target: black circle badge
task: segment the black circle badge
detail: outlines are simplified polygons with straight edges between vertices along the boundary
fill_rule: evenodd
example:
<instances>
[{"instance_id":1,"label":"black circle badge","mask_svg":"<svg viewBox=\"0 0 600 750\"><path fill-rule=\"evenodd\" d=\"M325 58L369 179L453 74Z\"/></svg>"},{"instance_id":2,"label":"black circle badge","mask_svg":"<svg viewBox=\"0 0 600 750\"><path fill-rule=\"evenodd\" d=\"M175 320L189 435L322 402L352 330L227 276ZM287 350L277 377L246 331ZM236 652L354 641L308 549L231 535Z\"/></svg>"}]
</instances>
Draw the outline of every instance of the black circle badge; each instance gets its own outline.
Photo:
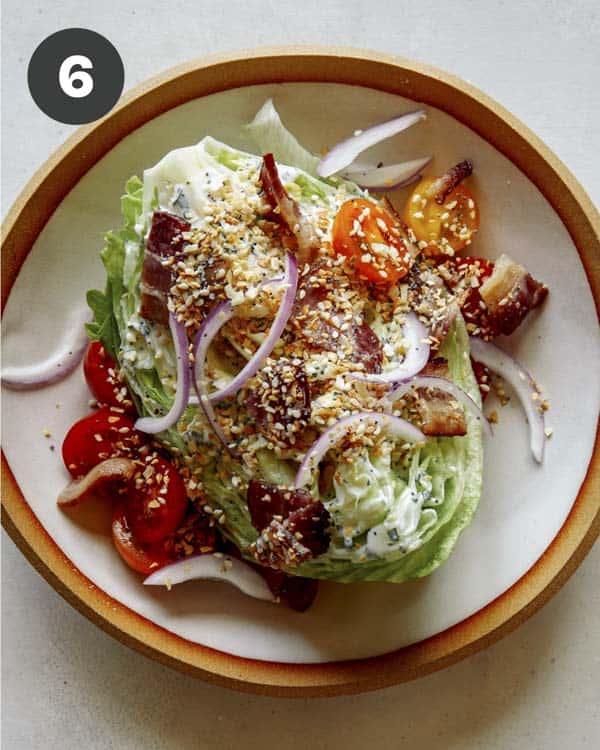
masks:
<instances>
[{"instance_id":1,"label":"black circle badge","mask_svg":"<svg viewBox=\"0 0 600 750\"><path fill-rule=\"evenodd\" d=\"M80 124L92 122L109 112L121 95L124 83L124 68L120 55L110 41L96 32L81 28L72 28L59 31L46 38L36 49L29 63L28 72L28 84L31 95L38 107L47 115L55 120L69 124Z\"/></svg>"}]
</instances>

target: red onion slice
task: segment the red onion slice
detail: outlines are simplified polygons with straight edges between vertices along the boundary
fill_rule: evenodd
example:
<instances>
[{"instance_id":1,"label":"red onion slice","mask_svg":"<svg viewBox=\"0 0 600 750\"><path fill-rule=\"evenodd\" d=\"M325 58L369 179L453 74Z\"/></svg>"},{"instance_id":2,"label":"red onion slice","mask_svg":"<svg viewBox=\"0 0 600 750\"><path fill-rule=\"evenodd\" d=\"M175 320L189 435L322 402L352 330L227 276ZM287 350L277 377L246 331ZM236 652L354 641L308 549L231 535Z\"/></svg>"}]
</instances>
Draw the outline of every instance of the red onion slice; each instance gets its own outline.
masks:
<instances>
[{"instance_id":1,"label":"red onion slice","mask_svg":"<svg viewBox=\"0 0 600 750\"><path fill-rule=\"evenodd\" d=\"M351 164L359 154L372 146L397 134L427 117L424 110L418 110L368 128L337 144L326 154L317 167L317 173L322 177L328 177L340 171Z\"/></svg>"},{"instance_id":2,"label":"red onion slice","mask_svg":"<svg viewBox=\"0 0 600 750\"><path fill-rule=\"evenodd\" d=\"M193 358L195 363L192 374L193 385L200 406L208 422L227 451L231 454L231 450L225 434L217 420L212 404L236 393L248 379L256 373L273 350L289 320L295 297L298 281L298 272L296 258L287 252L284 277L277 277L261 283L261 287L273 284L286 286L283 298L268 335L254 355L243 368L224 389L208 394L205 370L206 361L209 347L223 325L236 315L231 301L225 301L216 306L206 317L197 333L193 343Z\"/></svg>"},{"instance_id":3,"label":"red onion slice","mask_svg":"<svg viewBox=\"0 0 600 750\"><path fill-rule=\"evenodd\" d=\"M188 352L188 341L185 326L177 321L173 313L169 313L169 324L174 343L177 361L177 383L175 397L171 408L167 414L161 417L146 417L138 419L135 424L136 429L149 434L156 434L170 428L180 419L188 403L190 392L190 370Z\"/></svg>"},{"instance_id":4,"label":"red onion slice","mask_svg":"<svg viewBox=\"0 0 600 750\"><path fill-rule=\"evenodd\" d=\"M294 488L300 489L306 486L311 480L313 473L327 452L342 440L346 435L359 426L379 425L383 429L388 430L393 436L408 442L426 442L426 437L422 432L406 420L388 414L376 412L361 412L356 414L343 418L326 430L322 434L308 450L300 466L294 481Z\"/></svg>"},{"instance_id":5,"label":"red onion slice","mask_svg":"<svg viewBox=\"0 0 600 750\"><path fill-rule=\"evenodd\" d=\"M90 321L90 311L86 308L76 312L73 316L69 333L66 344L55 354L45 361L39 364L20 367L7 367L2 369L0 378L2 385L14 390L27 390L47 386L63 379L74 370L84 356L89 340L85 331L84 324Z\"/></svg>"},{"instance_id":6,"label":"red onion slice","mask_svg":"<svg viewBox=\"0 0 600 750\"><path fill-rule=\"evenodd\" d=\"M387 190L408 185L420 178L422 170L430 163L431 156L378 168L346 170L343 174L344 178L353 182L363 188L374 190Z\"/></svg>"},{"instance_id":7,"label":"red onion slice","mask_svg":"<svg viewBox=\"0 0 600 750\"><path fill-rule=\"evenodd\" d=\"M384 400L389 403L393 403L414 388L432 388L446 392L468 409L479 422L486 433L491 437L493 429L480 408L476 403L466 392L453 382L443 377L431 376L424 375L422 376L417 375L401 383L386 395Z\"/></svg>"},{"instance_id":8,"label":"red onion slice","mask_svg":"<svg viewBox=\"0 0 600 750\"><path fill-rule=\"evenodd\" d=\"M382 384L388 384L409 378L422 370L429 360L430 348L427 330L415 313L409 312L406 317L403 333L409 342L408 351L403 360L396 368L382 373L352 373L353 378L362 382Z\"/></svg>"},{"instance_id":9,"label":"red onion slice","mask_svg":"<svg viewBox=\"0 0 600 750\"><path fill-rule=\"evenodd\" d=\"M530 443L532 454L537 462L543 463L545 444L545 425L544 414L540 406L541 401L539 388L531 374L514 358L495 345L475 337L470 337L471 355L474 360L481 363L500 376L511 385L518 397L525 412L530 427Z\"/></svg>"},{"instance_id":10,"label":"red onion slice","mask_svg":"<svg viewBox=\"0 0 600 750\"><path fill-rule=\"evenodd\" d=\"M262 366L265 360L269 357L280 338L286 326L292 311L298 284L298 268L295 256L288 252L286 255L284 283L286 288L278 311L273 321L268 335L253 356L227 386L208 395L210 402L215 403L235 394ZM211 341L222 325L227 321L223 318L221 323L211 337ZM201 353L196 364L196 369L204 361ZM209 341L204 352L204 359L208 349Z\"/></svg>"},{"instance_id":11,"label":"red onion slice","mask_svg":"<svg viewBox=\"0 0 600 750\"><path fill-rule=\"evenodd\" d=\"M192 349L194 364L191 369L193 386L197 396L198 402L207 420L217 436L229 453L229 446L224 432L219 424L207 394L207 385L205 371L205 367L208 350L213 340L223 325L234 316L234 309L230 301L224 301L211 310L202 323L195 337Z\"/></svg>"},{"instance_id":12,"label":"red onion slice","mask_svg":"<svg viewBox=\"0 0 600 750\"><path fill-rule=\"evenodd\" d=\"M127 481L133 476L136 469L136 463L130 459L119 457L113 457L102 462L91 469L86 475L79 479L71 481L58 495L57 504L62 507L70 507L78 505L91 494L100 490L106 482Z\"/></svg>"},{"instance_id":13,"label":"red onion slice","mask_svg":"<svg viewBox=\"0 0 600 750\"><path fill-rule=\"evenodd\" d=\"M274 602L274 598L265 580L254 570L244 562L235 558L216 553L194 556L185 558L161 568L146 578L143 583L150 586L165 586L169 588L173 585L196 579L226 582L236 587L245 594L257 599Z\"/></svg>"}]
</instances>

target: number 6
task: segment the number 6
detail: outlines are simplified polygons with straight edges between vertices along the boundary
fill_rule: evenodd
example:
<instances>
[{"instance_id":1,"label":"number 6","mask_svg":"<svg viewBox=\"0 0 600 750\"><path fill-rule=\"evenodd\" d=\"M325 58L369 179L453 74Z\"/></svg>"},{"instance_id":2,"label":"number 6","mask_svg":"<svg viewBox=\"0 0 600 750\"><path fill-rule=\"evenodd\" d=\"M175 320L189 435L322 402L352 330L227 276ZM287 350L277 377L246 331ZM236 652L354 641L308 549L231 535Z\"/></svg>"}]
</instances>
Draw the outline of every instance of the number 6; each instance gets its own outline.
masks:
<instances>
[{"instance_id":1,"label":"number 6","mask_svg":"<svg viewBox=\"0 0 600 750\"><path fill-rule=\"evenodd\" d=\"M85 97L91 93L94 87L94 81L91 75L83 70L79 70L72 72L73 67L78 66L85 69L92 69L93 65L91 61L88 57L81 55L71 55L64 60L61 65L59 71L59 85L63 92L68 96L74 98L81 98ZM73 85L75 81L81 82L78 87Z\"/></svg>"}]
</instances>

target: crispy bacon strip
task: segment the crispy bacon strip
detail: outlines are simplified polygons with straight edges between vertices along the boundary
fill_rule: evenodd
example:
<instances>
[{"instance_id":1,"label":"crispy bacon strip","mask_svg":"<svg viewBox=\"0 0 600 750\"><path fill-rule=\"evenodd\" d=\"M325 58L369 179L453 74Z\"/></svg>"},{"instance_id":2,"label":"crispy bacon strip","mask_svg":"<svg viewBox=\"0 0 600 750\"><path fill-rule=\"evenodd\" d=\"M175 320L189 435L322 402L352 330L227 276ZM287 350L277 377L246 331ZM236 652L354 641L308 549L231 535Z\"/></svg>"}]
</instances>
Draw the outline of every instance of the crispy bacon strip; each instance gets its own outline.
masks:
<instances>
[{"instance_id":1,"label":"crispy bacon strip","mask_svg":"<svg viewBox=\"0 0 600 750\"><path fill-rule=\"evenodd\" d=\"M541 304L548 294L547 286L537 281L529 274L525 268L513 260L507 254L502 254L495 263L493 272L480 287L479 292L487 308L487 316L489 328L505 335L512 334L530 311Z\"/></svg>"},{"instance_id":2,"label":"crispy bacon strip","mask_svg":"<svg viewBox=\"0 0 600 750\"><path fill-rule=\"evenodd\" d=\"M348 346L353 350L350 356L352 361L363 364L366 373L380 373L383 359L383 348L378 336L367 323L354 321L348 331L343 331L333 323L332 319L338 311L334 302L330 307L327 315L320 308L321 303L329 299L332 286L335 282L335 277L327 273L327 264L319 261L312 264L308 273L302 275L292 317L292 323L295 327L295 333L303 338L311 348L328 351L337 351Z\"/></svg>"},{"instance_id":3,"label":"crispy bacon strip","mask_svg":"<svg viewBox=\"0 0 600 750\"><path fill-rule=\"evenodd\" d=\"M326 551L330 540L329 527L331 522L330 515L321 502L316 500L305 490L290 490L258 480L252 480L248 485L247 502L253 525L261 532L257 542L252 545L251 551L256 560L260 563L274 568L297 565Z\"/></svg>"},{"instance_id":4,"label":"crispy bacon strip","mask_svg":"<svg viewBox=\"0 0 600 750\"><path fill-rule=\"evenodd\" d=\"M426 319L432 340L432 345L436 350L445 339L455 319L459 309L454 296L449 293L439 275L425 263L414 264L409 273L408 279L409 287L408 296L411 308L418 314L421 319Z\"/></svg>"},{"instance_id":5,"label":"crispy bacon strip","mask_svg":"<svg viewBox=\"0 0 600 750\"><path fill-rule=\"evenodd\" d=\"M450 394L434 389L420 387L417 391L418 398L416 403L422 432L429 437L453 436L464 436L467 432L467 426L463 410ZM438 357L429 361L420 374L448 378L448 364L446 359Z\"/></svg>"},{"instance_id":6,"label":"crispy bacon strip","mask_svg":"<svg viewBox=\"0 0 600 750\"><path fill-rule=\"evenodd\" d=\"M319 243L314 227L302 211L297 202L290 197L282 184L273 154L269 153L263 156L263 160L260 177L264 195L274 212L278 214L296 238L298 245L298 261L302 264L310 261L318 251Z\"/></svg>"},{"instance_id":7,"label":"crispy bacon strip","mask_svg":"<svg viewBox=\"0 0 600 750\"><path fill-rule=\"evenodd\" d=\"M188 222L173 214L162 211L156 211L153 215L151 227L146 246L142 270L141 287L141 315L147 319L164 324L168 323L168 314L167 303L168 293L172 283L172 271L162 263L165 259L176 255L182 251L185 243L183 233L190 230L191 226Z\"/></svg>"},{"instance_id":8,"label":"crispy bacon strip","mask_svg":"<svg viewBox=\"0 0 600 750\"><path fill-rule=\"evenodd\" d=\"M472 162L465 160L451 168L444 174L437 179L429 188L429 193L434 193L434 199L437 204L442 205L445 201L450 193L465 179L472 174L473 170Z\"/></svg>"}]
</instances>

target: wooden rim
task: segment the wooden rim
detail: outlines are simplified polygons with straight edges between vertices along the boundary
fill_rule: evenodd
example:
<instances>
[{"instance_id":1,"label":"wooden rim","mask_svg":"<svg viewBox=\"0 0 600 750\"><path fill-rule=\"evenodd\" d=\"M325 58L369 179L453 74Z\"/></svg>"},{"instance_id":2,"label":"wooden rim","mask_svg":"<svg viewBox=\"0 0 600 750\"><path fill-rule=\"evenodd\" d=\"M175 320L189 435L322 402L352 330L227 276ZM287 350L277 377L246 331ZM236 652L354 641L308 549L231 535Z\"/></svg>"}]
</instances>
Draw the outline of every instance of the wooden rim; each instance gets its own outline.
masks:
<instances>
[{"instance_id":1,"label":"wooden rim","mask_svg":"<svg viewBox=\"0 0 600 750\"><path fill-rule=\"evenodd\" d=\"M265 83L311 81L361 85L414 99L443 110L471 128L511 160L537 186L561 218L581 256L598 312L600 308L600 217L585 192L558 158L518 120L475 87L442 71L398 57L346 48L285 47L252 50L224 56L216 56L179 66L134 88L107 117L92 125L79 128L34 175L15 202L2 226L2 310L23 262L51 214L81 177L123 137L163 112L200 96L237 87ZM280 696L336 695L366 691L413 679L450 665L494 642L526 620L558 591L584 558L600 531L600 435L597 431L593 454L576 500L562 528L539 560L507 591L472 616L433 637L383 656L350 661L299 665L254 660L233 656L183 639L131 611L96 586L75 567L46 532L24 498L3 455L2 460L2 524L29 561L63 597L90 620L126 644L164 664L215 683L240 690Z\"/></svg>"}]
</instances>

